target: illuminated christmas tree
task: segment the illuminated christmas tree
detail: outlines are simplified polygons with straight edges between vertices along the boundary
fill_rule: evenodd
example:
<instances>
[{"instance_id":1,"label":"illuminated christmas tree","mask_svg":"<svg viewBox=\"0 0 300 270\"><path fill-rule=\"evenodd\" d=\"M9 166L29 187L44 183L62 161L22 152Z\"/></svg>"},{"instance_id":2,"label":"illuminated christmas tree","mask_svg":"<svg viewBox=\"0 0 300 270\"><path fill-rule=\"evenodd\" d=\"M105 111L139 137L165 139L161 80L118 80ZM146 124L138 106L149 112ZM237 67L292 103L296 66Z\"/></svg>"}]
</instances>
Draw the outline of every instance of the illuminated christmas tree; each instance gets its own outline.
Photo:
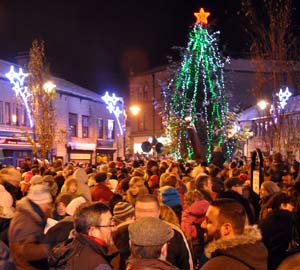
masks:
<instances>
[{"instance_id":1,"label":"illuminated christmas tree","mask_svg":"<svg viewBox=\"0 0 300 270\"><path fill-rule=\"evenodd\" d=\"M218 32L210 33L207 27L207 18L210 14L201 8L199 13L194 13L197 19L189 35L189 42L183 54L183 59L179 68L170 82L167 89L167 93L164 93L168 114L168 133L172 142L173 149L171 150L176 158L192 158L195 151L195 144L193 148L188 136L187 128L193 127L201 143L205 157L209 162L214 146L221 146L225 151L225 153L229 151L227 141L225 126L228 107L225 95L224 82L224 63L221 55L218 49L218 42L217 40Z\"/></svg>"}]
</instances>

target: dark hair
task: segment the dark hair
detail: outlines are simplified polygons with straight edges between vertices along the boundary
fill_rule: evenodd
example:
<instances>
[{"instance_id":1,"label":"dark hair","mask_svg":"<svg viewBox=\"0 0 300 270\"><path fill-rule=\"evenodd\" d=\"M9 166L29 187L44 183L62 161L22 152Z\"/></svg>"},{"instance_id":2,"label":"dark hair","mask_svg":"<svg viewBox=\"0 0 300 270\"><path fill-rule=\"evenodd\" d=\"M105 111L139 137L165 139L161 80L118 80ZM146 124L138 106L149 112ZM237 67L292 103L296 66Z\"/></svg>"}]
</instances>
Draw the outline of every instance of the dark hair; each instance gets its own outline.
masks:
<instances>
[{"instance_id":1,"label":"dark hair","mask_svg":"<svg viewBox=\"0 0 300 270\"><path fill-rule=\"evenodd\" d=\"M157 259L160 257L161 253L161 249L163 245L147 246L139 246L132 243L131 246L130 251L131 249L131 254L134 258L153 259Z\"/></svg>"},{"instance_id":2,"label":"dark hair","mask_svg":"<svg viewBox=\"0 0 300 270\"><path fill-rule=\"evenodd\" d=\"M99 224L99 219L101 223L101 215L105 213L110 211L109 207L106 205L102 203L97 202L91 203L92 202L88 202L81 205L81 206L77 208L74 214L74 227L77 233L80 233L87 234L89 229L93 225Z\"/></svg>"},{"instance_id":3,"label":"dark hair","mask_svg":"<svg viewBox=\"0 0 300 270\"><path fill-rule=\"evenodd\" d=\"M280 210L280 208L281 204L285 204L290 203L294 205L294 203L292 197L287 194L283 192L275 192L268 201L267 206L267 208L272 208L273 211Z\"/></svg>"},{"instance_id":4,"label":"dark hair","mask_svg":"<svg viewBox=\"0 0 300 270\"><path fill-rule=\"evenodd\" d=\"M212 202L211 201L211 206L219 209L219 225L221 225L227 222L228 222L232 225L234 233L237 234L243 234L244 230L246 217L246 213L244 208L240 203L233 199L225 198L221 198L223 199L218 199Z\"/></svg>"},{"instance_id":5,"label":"dark hair","mask_svg":"<svg viewBox=\"0 0 300 270\"><path fill-rule=\"evenodd\" d=\"M107 178L107 173L103 172L99 172L101 173L97 173L94 178L96 179L94 180L98 183L101 183L105 181Z\"/></svg>"},{"instance_id":6,"label":"dark hair","mask_svg":"<svg viewBox=\"0 0 300 270\"><path fill-rule=\"evenodd\" d=\"M208 184L208 181L210 177L207 175L200 175L196 177L196 189L200 191L205 187L203 186Z\"/></svg>"}]
</instances>

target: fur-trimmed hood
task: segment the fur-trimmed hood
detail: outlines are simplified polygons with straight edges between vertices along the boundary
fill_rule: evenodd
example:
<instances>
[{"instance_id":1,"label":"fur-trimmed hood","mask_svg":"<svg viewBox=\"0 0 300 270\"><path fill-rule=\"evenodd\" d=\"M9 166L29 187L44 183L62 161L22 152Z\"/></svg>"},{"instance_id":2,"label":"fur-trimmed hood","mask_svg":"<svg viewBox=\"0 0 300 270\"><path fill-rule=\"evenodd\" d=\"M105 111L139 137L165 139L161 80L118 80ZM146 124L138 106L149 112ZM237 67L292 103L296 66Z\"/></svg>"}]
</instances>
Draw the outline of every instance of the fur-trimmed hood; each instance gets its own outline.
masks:
<instances>
[{"instance_id":1,"label":"fur-trimmed hood","mask_svg":"<svg viewBox=\"0 0 300 270\"><path fill-rule=\"evenodd\" d=\"M211 258L213 253L217 250L224 250L232 248L234 248L241 245L253 244L258 241L262 239L262 236L260 230L256 227L258 226L247 226L245 229L244 233L241 235L236 235L234 239L224 240L220 239L213 241L207 245L205 249L205 253L208 258Z\"/></svg>"},{"instance_id":2,"label":"fur-trimmed hood","mask_svg":"<svg viewBox=\"0 0 300 270\"><path fill-rule=\"evenodd\" d=\"M220 256L226 256L230 257L235 258L240 261L247 265L249 265L258 270L262 269L266 269L267 263L267 250L263 244L261 240L262 238L260 230L256 226L247 226L243 234L235 236L236 237L232 239L226 240L219 239L208 244L205 249L205 253L208 258L212 258Z\"/></svg>"}]
</instances>

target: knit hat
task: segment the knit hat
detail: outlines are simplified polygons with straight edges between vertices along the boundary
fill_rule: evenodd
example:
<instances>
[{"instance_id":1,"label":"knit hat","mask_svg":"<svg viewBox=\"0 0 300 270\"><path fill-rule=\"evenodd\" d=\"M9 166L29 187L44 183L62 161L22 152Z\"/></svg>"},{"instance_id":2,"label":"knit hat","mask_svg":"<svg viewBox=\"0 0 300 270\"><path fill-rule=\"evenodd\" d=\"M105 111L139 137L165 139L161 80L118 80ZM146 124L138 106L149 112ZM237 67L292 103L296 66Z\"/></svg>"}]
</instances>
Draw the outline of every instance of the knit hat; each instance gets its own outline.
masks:
<instances>
[{"instance_id":1,"label":"knit hat","mask_svg":"<svg viewBox=\"0 0 300 270\"><path fill-rule=\"evenodd\" d=\"M231 177L233 178L230 178L226 180L225 180L224 184L227 189L230 189L235 186L243 186L244 182L243 181L236 177Z\"/></svg>"},{"instance_id":2,"label":"knit hat","mask_svg":"<svg viewBox=\"0 0 300 270\"><path fill-rule=\"evenodd\" d=\"M33 202L38 205L42 204L51 203L52 201L52 197L47 186L43 184L38 184L34 185L31 185L29 189L27 197Z\"/></svg>"},{"instance_id":3,"label":"knit hat","mask_svg":"<svg viewBox=\"0 0 300 270\"><path fill-rule=\"evenodd\" d=\"M82 204L88 201L82 196L80 196L74 199L67 205L66 212L68 215L73 216L77 208Z\"/></svg>"},{"instance_id":4,"label":"knit hat","mask_svg":"<svg viewBox=\"0 0 300 270\"><path fill-rule=\"evenodd\" d=\"M11 195L5 188L3 185L0 185L0 217L3 218L8 218L8 219L13 217L14 213L13 203L13 199Z\"/></svg>"},{"instance_id":5,"label":"knit hat","mask_svg":"<svg viewBox=\"0 0 300 270\"><path fill-rule=\"evenodd\" d=\"M168 206L171 207L176 205L180 205L181 204L181 200L179 194L176 189L177 188L172 187L168 187L168 188L163 189L162 193L161 191L162 202Z\"/></svg>"},{"instance_id":6,"label":"knit hat","mask_svg":"<svg viewBox=\"0 0 300 270\"><path fill-rule=\"evenodd\" d=\"M34 175L30 180L30 184L32 185L43 184L43 179L41 175Z\"/></svg>"},{"instance_id":7,"label":"knit hat","mask_svg":"<svg viewBox=\"0 0 300 270\"><path fill-rule=\"evenodd\" d=\"M20 181L22 180L22 176L20 172L14 168L10 167L11 168L5 168L0 171L0 180L2 180L11 184L17 187L19 187Z\"/></svg>"},{"instance_id":8,"label":"knit hat","mask_svg":"<svg viewBox=\"0 0 300 270\"><path fill-rule=\"evenodd\" d=\"M148 181L148 184L150 188L156 186L160 185L159 184L159 179L157 175L154 175L150 176L150 177Z\"/></svg>"},{"instance_id":9,"label":"knit hat","mask_svg":"<svg viewBox=\"0 0 300 270\"><path fill-rule=\"evenodd\" d=\"M118 202L114 207L113 212L113 216L116 221L121 223L125 221L127 217L132 216L134 216L134 212L135 212L134 208L130 203L126 202Z\"/></svg>"},{"instance_id":10,"label":"knit hat","mask_svg":"<svg viewBox=\"0 0 300 270\"><path fill-rule=\"evenodd\" d=\"M51 175L44 175L42 179L43 181L44 182L50 185L54 183L55 181L53 176Z\"/></svg>"},{"instance_id":11,"label":"knit hat","mask_svg":"<svg viewBox=\"0 0 300 270\"><path fill-rule=\"evenodd\" d=\"M140 166L139 168L135 168L133 172L132 176L136 176L143 177L145 173L145 172Z\"/></svg>"},{"instance_id":12,"label":"knit hat","mask_svg":"<svg viewBox=\"0 0 300 270\"><path fill-rule=\"evenodd\" d=\"M174 234L173 230L170 225L166 223L158 218L152 217L144 217L138 219L129 225L128 229L129 231L129 238L135 245L144 246L153 246L162 245L168 242L172 238Z\"/></svg>"},{"instance_id":13,"label":"knit hat","mask_svg":"<svg viewBox=\"0 0 300 270\"><path fill-rule=\"evenodd\" d=\"M279 186L276 183L272 181L265 181L267 182L263 182L261 188L264 188L270 195L276 192L279 192L280 190Z\"/></svg>"}]
</instances>

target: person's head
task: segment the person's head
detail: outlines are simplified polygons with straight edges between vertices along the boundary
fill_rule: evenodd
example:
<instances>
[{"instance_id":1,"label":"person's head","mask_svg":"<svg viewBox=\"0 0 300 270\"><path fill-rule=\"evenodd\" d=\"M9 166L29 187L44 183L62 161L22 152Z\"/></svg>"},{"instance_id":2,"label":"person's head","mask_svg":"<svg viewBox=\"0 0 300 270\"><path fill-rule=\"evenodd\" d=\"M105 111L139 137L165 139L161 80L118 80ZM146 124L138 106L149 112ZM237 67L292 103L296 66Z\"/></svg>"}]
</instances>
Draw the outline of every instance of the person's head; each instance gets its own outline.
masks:
<instances>
[{"instance_id":1,"label":"person's head","mask_svg":"<svg viewBox=\"0 0 300 270\"><path fill-rule=\"evenodd\" d=\"M70 178L69 176L65 182L67 192L74 194L78 191L78 183L76 179L72 176L70 176Z\"/></svg>"},{"instance_id":2,"label":"person's head","mask_svg":"<svg viewBox=\"0 0 300 270\"><path fill-rule=\"evenodd\" d=\"M178 174L180 170L179 167L179 163L174 161L170 163L168 168L167 170L169 173Z\"/></svg>"},{"instance_id":3,"label":"person's head","mask_svg":"<svg viewBox=\"0 0 300 270\"><path fill-rule=\"evenodd\" d=\"M208 190L206 191L212 192L212 182L210 176L209 176L205 174L201 174L196 177L196 189L200 191L203 190Z\"/></svg>"},{"instance_id":4,"label":"person's head","mask_svg":"<svg viewBox=\"0 0 300 270\"><path fill-rule=\"evenodd\" d=\"M96 182L96 183L100 184L98 183L105 183L105 182L107 179L107 173L105 172L101 172L97 173L94 177L94 178Z\"/></svg>"},{"instance_id":5,"label":"person's head","mask_svg":"<svg viewBox=\"0 0 300 270\"><path fill-rule=\"evenodd\" d=\"M160 213L159 218L161 219L177 226L180 227L179 220L176 214L172 208L164 204L160 204Z\"/></svg>"},{"instance_id":6,"label":"person's head","mask_svg":"<svg viewBox=\"0 0 300 270\"><path fill-rule=\"evenodd\" d=\"M246 217L246 213L244 207L238 202L236 200L224 198L225 199L218 199L212 202L208 209L204 220L201 226L205 231L205 241L209 242L220 239L230 239L237 235L243 234L245 226Z\"/></svg>"},{"instance_id":7,"label":"person's head","mask_svg":"<svg viewBox=\"0 0 300 270\"><path fill-rule=\"evenodd\" d=\"M64 216L66 215L67 205L72 201L73 197L71 194L67 193L61 193L56 197L55 204L55 209L58 215L60 216Z\"/></svg>"},{"instance_id":8,"label":"person's head","mask_svg":"<svg viewBox=\"0 0 300 270\"><path fill-rule=\"evenodd\" d=\"M20 172L16 169L12 167L8 167L10 168L5 168L1 169L0 174L0 183L3 184L6 182L16 187L19 187L20 185L21 179L22 181L22 176Z\"/></svg>"},{"instance_id":9,"label":"person's head","mask_svg":"<svg viewBox=\"0 0 300 270\"><path fill-rule=\"evenodd\" d=\"M275 182L271 181L266 181L264 182L263 182L260 188L260 198L262 199L267 197L275 193L275 192L279 192L280 190L279 186Z\"/></svg>"},{"instance_id":10,"label":"person's head","mask_svg":"<svg viewBox=\"0 0 300 270\"><path fill-rule=\"evenodd\" d=\"M141 190L147 189L146 188L144 184L144 179L140 177L135 177L137 176L133 177L132 177L129 182L129 191L131 194L131 195L135 196L139 194Z\"/></svg>"},{"instance_id":11,"label":"person's head","mask_svg":"<svg viewBox=\"0 0 300 270\"><path fill-rule=\"evenodd\" d=\"M14 201L12 196L11 195L5 188L3 185L0 185L0 217L2 218L9 219L13 217L15 210L13 206Z\"/></svg>"},{"instance_id":12,"label":"person's head","mask_svg":"<svg viewBox=\"0 0 300 270\"><path fill-rule=\"evenodd\" d=\"M243 193L243 188L244 182L237 177L230 177L232 178L228 178L224 183L226 190L231 190L236 192L240 194L241 196Z\"/></svg>"},{"instance_id":13,"label":"person's head","mask_svg":"<svg viewBox=\"0 0 300 270\"><path fill-rule=\"evenodd\" d=\"M204 197L202 193L200 191L196 190L191 190L193 191L187 191L189 192L185 193L184 197L184 201L185 205L189 206L193 204L196 201L204 199Z\"/></svg>"},{"instance_id":14,"label":"person's head","mask_svg":"<svg viewBox=\"0 0 300 270\"><path fill-rule=\"evenodd\" d=\"M32 165L31 164L31 158L27 157L25 157L24 160L24 164L28 166Z\"/></svg>"},{"instance_id":15,"label":"person's head","mask_svg":"<svg viewBox=\"0 0 300 270\"><path fill-rule=\"evenodd\" d=\"M50 216L50 213L52 209L52 197L49 191L49 187L43 184L36 184L38 185L34 185L30 186L27 197L28 197L28 199L39 207L45 215L46 217Z\"/></svg>"},{"instance_id":16,"label":"person's head","mask_svg":"<svg viewBox=\"0 0 300 270\"><path fill-rule=\"evenodd\" d=\"M156 196L149 194L145 194L147 195L138 196L136 201L135 208L135 213L136 219L143 217L156 217L158 218L160 214L160 207L159 202Z\"/></svg>"},{"instance_id":17,"label":"person's head","mask_svg":"<svg viewBox=\"0 0 300 270\"><path fill-rule=\"evenodd\" d=\"M126 202L118 202L114 207L113 212L113 216L114 220L118 223L122 223L129 220L133 220L135 216L135 212L134 208L130 203Z\"/></svg>"},{"instance_id":18,"label":"person's head","mask_svg":"<svg viewBox=\"0 0 300 270\"><path fill-rule=\"evenodd\" d=\"M77 209L74 214L74 227L77 233L88 235L104 241L107 246L112 246L113 242L111 234L114 229L114 223L112 215L108 206L102 203L97 202L93 203L88 202L83 204L79 207Z\"/></svg>"},{"instance_id":19,"label":"person's head","mask_svg":"<svg viewBox=\"0 0 300 270\"><path fill-rule=\"evenodd\" d=\"M134 258L153 259L161 259L166 260L167 254L167 242L174 236L174 232L170 225L166 223L158 218L152 217L145 217L137 220L129 225L128 229L131 249L131 254Z\"/></svg>"},{"instance_id":20,"label":"person's head","mask_svg":"<svg viewBox=\"0 0 300 270\"><path fill-rule=\"evenodd\" d=\"M177 182L177 176L175 174L169 173L165 173L160 177L160 181L159 183L160 187L166 186L170 186L175 187Z\"/></svg>"},{"instance_id":21,"label":"person's head","mask_svg":"<svg viewBox=\"0 0 300 270\"><path fill-rule=\"evenodd\" d=\"M283 192L278 192L274 193L268 202L267 207L268 208L273 210L271 211L286 210L292 212L294 208L294 202L292 197L287 194Z\"/></svg>"}]
</instances>

